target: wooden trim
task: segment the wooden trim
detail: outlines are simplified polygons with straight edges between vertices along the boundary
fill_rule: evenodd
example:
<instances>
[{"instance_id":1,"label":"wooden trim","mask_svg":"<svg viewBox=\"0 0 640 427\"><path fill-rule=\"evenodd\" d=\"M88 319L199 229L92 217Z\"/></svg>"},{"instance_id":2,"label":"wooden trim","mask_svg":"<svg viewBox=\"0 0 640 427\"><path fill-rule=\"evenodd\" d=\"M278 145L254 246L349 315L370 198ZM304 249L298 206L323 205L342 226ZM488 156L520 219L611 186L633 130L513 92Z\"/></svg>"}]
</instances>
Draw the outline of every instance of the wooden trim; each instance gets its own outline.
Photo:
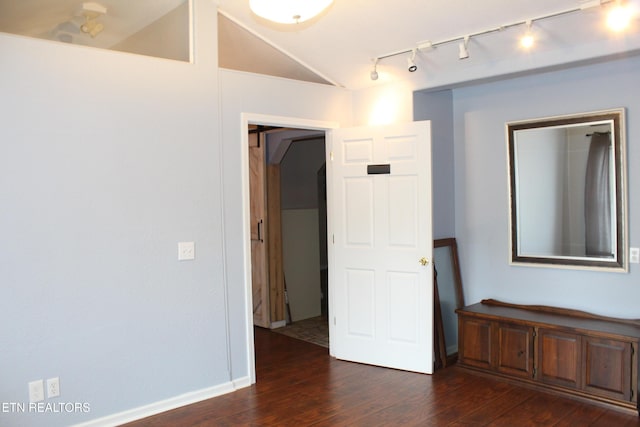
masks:
<instances>
[{"instance_id":1,"label":"wooden trim","mask_svg":"<svg viewBox=\"0 0 640 427\"><path fill-rule=\"evenodd\" d=\"M283 260L282 237L281 212L280 169L280 165L271 165L270 163L267 167L267 212L269 233L267 238L268 242L269 285L270 319L272 323L276 322L285 321L284 279Z\"/></svg>"},{"instance_id":2,"label":"wooden trim","mask_svg":"<svg viewBox=\"0 0 640 427\"><path fill-rule=\"evenodd\" d=\"M636 326L640 326L640 319L623 319L604 316L578 310L563 308L541 305L523 305L508 303L493 299L485 299L480 302L485 305L496 306L534 311L553 314L563 315L580 318L606 321L631 325Z\"/></svg>"}]
</instances>

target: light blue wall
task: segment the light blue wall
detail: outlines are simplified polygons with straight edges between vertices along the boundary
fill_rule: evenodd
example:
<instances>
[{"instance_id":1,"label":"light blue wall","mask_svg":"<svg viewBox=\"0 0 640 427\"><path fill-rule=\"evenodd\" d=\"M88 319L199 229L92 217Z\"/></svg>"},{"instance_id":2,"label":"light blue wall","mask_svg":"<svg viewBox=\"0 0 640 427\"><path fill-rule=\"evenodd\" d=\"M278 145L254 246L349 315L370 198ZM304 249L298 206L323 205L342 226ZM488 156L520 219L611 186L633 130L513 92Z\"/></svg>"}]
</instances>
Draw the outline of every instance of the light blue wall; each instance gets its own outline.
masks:
<instances>
[{"instance_id":1,"label":"light blue wall","mask_svg":"<svg viewBox=\"0 0 640 427\"><path fill-rule=\"evenodd\" d=\"M614 316L640 318L640 264L631 264L629 274L509 266L508 261L508 194L505 125L508 121L621 107L627 111L629 236L631 246L640 246L640 144L640 91L637 86L640 73L640 58L635 57L592 65L473 86L454 90L455 188L456 236L458 240L466 302L473 303L485 298L494 298L523 304L543 304L568 307Z\"/></svg>"},{"instance_id":2,"label":"light blue wall","mask_svg":"<svg viewBox=\"0 0 640 427\"><path fill-rule=\"evenodd\" d=\"M54 426L69 425L230 382L226 325L220 168L215 5L206 0L196 0L196 65L0 34L0 241L0 402L28 402L27 382L60 376L61 396L44 403L83 402L90 404L90 413L48 414L0 412L1 426ZM196 261L177 261L177 242L196 241Z\"/></svg>"},{"instance_id":3,"label":"light blue wall","mask_svg":"<svg viewBox=\"0 0 640 427\"><path fill-rule=\"evenodd\" d=\"M414 111L414 120L432 120L432 168L433 228L434 239L455 237L455 217L451 214L455 211L454 192L454 155L453 132L453 97L451 89L433 92L415 92L413 97Z\"/></svg>"}]
</instances>

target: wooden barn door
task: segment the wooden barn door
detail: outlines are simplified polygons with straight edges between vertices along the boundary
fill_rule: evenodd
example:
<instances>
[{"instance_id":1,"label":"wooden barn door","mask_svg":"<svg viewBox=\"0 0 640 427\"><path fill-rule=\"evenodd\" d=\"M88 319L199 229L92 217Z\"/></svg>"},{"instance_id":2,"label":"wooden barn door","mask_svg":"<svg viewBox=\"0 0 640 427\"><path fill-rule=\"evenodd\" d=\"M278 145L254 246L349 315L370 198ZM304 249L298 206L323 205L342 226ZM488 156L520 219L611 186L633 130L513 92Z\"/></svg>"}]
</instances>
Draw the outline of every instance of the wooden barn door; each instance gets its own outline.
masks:
<instances>
[{"instance_id":1,"label":"wooden barn door","mask_svg":"<svg viewBox=\"0 0 640 427\"><path fill-rule=\"evenodd\" d=\"M254 325L265 327L270 327L268 280L268 250L266 236L267 213L265 159L265 146L262 133L249 132L250 209L251 256L252 262L252 292Z\"/></svg>"},{"instance_id":2,"label":"wooden barn door","mask_svg":"<svg viewBox=\"0 0 640 427\"><path fill-rule=\"evenodd\" d=\"M253 314L255 325L268 328L285 326L284 278L282 254L280 191L280 165L267 165L265 155L265 133L258 127L249 133L250 205L252 278Z\"/></svg>"}]
</instances>

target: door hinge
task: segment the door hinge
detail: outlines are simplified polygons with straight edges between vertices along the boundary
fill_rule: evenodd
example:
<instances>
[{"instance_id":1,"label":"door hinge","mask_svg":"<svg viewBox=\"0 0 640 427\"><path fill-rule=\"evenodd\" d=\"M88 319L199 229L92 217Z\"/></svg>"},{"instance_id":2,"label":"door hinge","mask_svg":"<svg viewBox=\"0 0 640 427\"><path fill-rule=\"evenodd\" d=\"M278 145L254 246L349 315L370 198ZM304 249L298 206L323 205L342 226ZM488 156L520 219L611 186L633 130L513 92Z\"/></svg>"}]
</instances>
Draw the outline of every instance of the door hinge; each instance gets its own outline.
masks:
<instances>
[{"instance_id":1,"label":"door hinge","mask_svg":"<svg viewBox=\"0 0 640 427\"><path fill-rule=\"evenodd\" d=\"M534 379L537 373L537 369L535 366L533 369L533 377Z\"/></svg>"},{"instance_id":2,"label":"door hinge","mask_svg":"<svg viewBox=\"0 0 640 427\"><path fill-rule=\"evenodd\" d=\"M332 150L330 153L330 160L333 161L334 161L334 154Z\"/></svg>"},{"instance_id":3,"label":"door hinge","mask_svg":"<svg viewBox=\"0 0 640 427\"><path fill-rule=\"evenodd\" d=\"M332 243L335 244L335 235L332 234Z\"/></svg>"},{"instance_id":4,"label":"door hinge","mask_svg":"<svg viewBox=\"0 0 640 427\"><path fill-rule=\"evenodd\" d=\"M335 327L336 324L336 317L334 315L333 321Z\"/></svg>"}]
</instances>

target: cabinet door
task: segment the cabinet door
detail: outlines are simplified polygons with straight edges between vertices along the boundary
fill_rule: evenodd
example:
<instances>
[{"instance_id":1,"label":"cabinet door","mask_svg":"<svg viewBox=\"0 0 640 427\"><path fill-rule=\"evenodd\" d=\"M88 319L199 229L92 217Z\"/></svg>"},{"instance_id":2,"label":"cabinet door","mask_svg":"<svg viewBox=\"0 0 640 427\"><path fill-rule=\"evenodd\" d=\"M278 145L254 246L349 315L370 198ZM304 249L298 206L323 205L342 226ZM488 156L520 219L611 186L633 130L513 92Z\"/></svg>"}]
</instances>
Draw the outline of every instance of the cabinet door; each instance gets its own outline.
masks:
<instances>
[{"instance_id":1,"label":"cabinet door","mask_svg":"<svg viewBox=\"0 0 640 427\"><path fill-rule=\"evenodd\" d=\"M464 364L470 365L487 369L491 369L491 322L467 317L463 316L459 316L459 359Z\"/></svg>"},{"instance_id":2,"label":"cabinet door","mask_svg":"<svg viewBox=\"0 0 640 427\"><path fill-rule=\"evenodd\" d=\"M576 334L544 329L539 329L538 346L538 371L536 375L537 379L545 383L564 386L576 389L581 387L580 365L581 359L581 337Z\"/></svg>"},{"instance_id":3,"label":"cabinet door","mask_svg":"<svg viewBox=\"0 0 640 427\"><path fill-rule=\"evenodd\" d=\"M632 360L631 343L592 337L583 337L584 368L584 389L590 393L626 401L631 401L631 374Z\"/></svg>"},{"instance_id":4,"label":"cabinet door","mask_svg":"<svg viewBox=\"0 0 640 427\"><path fill-rule=\"evenodd\" d=\"M501 323L497 325L497 336L496 341L497 347L495 351L497 355L497 364L496 368L499 372L513 376L533 378L533 328L525 326Z\"/></svg>"}]
</instances>

